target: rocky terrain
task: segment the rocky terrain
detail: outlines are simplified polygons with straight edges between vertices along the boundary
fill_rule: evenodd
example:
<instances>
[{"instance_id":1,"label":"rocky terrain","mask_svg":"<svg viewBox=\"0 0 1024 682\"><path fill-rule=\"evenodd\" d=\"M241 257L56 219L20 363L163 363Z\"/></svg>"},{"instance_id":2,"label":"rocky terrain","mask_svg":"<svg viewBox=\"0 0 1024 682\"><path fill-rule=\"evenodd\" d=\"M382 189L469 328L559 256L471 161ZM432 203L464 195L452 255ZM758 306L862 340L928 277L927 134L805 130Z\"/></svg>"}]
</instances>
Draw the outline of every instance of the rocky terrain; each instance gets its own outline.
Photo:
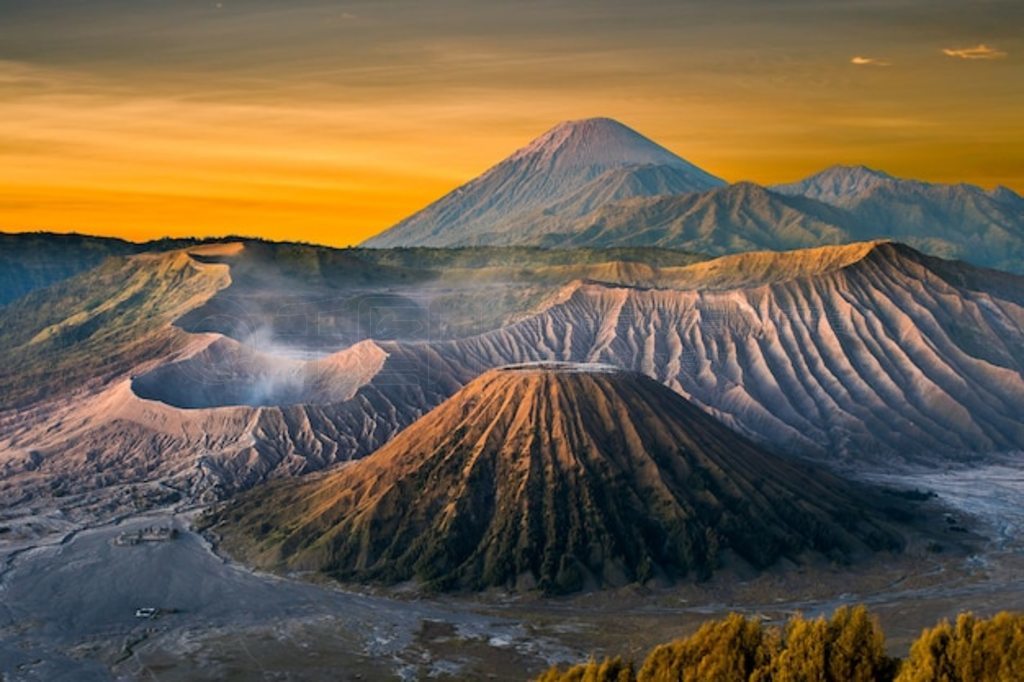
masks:
<instances>
[{"instance_id":1,"label":"rocky terrain","mask_svg":"<svg viewBox=\"0 0 1024 682\"><path fill-rule=\"evenodd\" d=\"M114 259L93 270L17 300L1 310L0 345L9 361L0 372L1 486L13 506L56 495L63 497L108 486L161 480L190 495L223 494L275 475L292 475L369 453L473 376L469 369L423 382L422 368L391 357L371 336L411 341L450 336L468 327L492 329L528 311L578 277L599 276L630 282L656 282L661 272L698 258L681 252L488 250L341 251L317 247L234 242Z\"/></svg>"},{"instance_id":2,"label":"rocky terrain","mask_svg":"<svg viewBox=\"0 0 1024 682\"><path fill-rule=\"evenodd\" d=\"M498 365L534 361L600 362L646 373L747 437L781 452L808 456L856 471L921 463L970 461L1024 447L1023 311L1021 278L936 259L895 244L875 242L786 253L743 254L689 265L648 266L624 261L536 269L530 301L507 307L508 323L475 336L442 340L419 337L357 341L335 348L288 342L288 334L230 337L220 332L189 333L177 326L233 289L237 300L267 299L269 286L250 297L234 279L232 259L242 258L248 247L226 246L129 258L10 306L11 324L5 326L6 352L17 361L1 379L29 404L0 413L0 484L13 501L89 490L119 482L167 480L190 495L223 494L277 476L306 472L367 455L478 375ZM443 283L449 301L458 291L479 293L491 274L503 279L507 270L483 268ZM259 327L269 319L254 305L236 317L203 316L208 323L234 334L237 320ZM373 315L424 309L380 306ZM388 300L408 298L400 287L388 286ZM268 268L267 281L281 281L281 271ZM448 320L467 312L447 305ZM582 272L601 279L573 280Z\"/></svg>"},{"instance_id":3,"label":"rocky terrain","mask_svg":"<svg viewBox=\"0 0 1024 682\"><path fill-rule=\"evenodd\" d=\"M565 286L537 313L497 330L464 339L431 343L374 342L388 358L357 396L387 399L390 413L402 421L400 405L421 395L442 396L488 368L514 362L549 360L609 363L653 376L752 438L787 451L866 463L883 460L890 463L939 456L955 459L1021 448L1021 293L1019 278L926 257L906 247L885 243L864 244L787 253L748 254L659 271L658 289L582 281ZM189 369L185 362L162 371Z\"/></svg>"},{"instance_id":4,"label":"rocky terrain","mask_svg":"<svg viewBox=\"0 0 1024 682\"><path fill-rule=\"evenodd\" d=\"M323 476L261 487L238 498L206 521L225 538L225 547L263 566L315 569L344 580L419 581L433 589L517 588L561 592L628 583L706 578L726 564L738 562L760 571L784 557L795 560L808 553L840 560L864 551L899 550L903 541L885 520L883 495L763 451L664 386L642 375L606 366L544 363L504 367L486 372L370 456Z\"/></svg>"},{"instance_id":5,"label":"rocky terrain","mask_svg":"<svg viewBox=\"0 0 1024 682\"><path fill-rule=\"evenodd\" d=\"M17 298L0 309L0 349L9 360L0 371L0 670L22 680L155 675L197 680L293 673L298 659L313 678L341 667L368 675L486 674L514 669L538 671L567 654L581 661L614 630L678 634L710 615L741 607L753 614L824 610L854 597L873 603L904 638L968 600L983 609L1019 604L1017 466L1021 419L1022 278L923 255L903 245L882 242L706 259L678 250L509 248L336 250L245 241L120 257ZM832 562L812 547L815 540L787 522L762 558L780 557L767 567L727 547L748 540L743 528L718 540L718 562L697 533L684 562L605 560L598 567L566 537L541 546L584 567L507 573L491 584L573 586L618 585L651 569L647 587L583 593L580 602L464 603L415 610L392 599L373 600L245 571L218 558L180 523L185 542L118 549L109 543L122 532L203 507L268 482L273 495L370 463L315 473L396 443L402 430L496 366L533 361L601 362L655 379L632 378L661 401L689 400L684 415L690 424L714 417L742 434L743 448L789 458L771 470L807 472L798 454L898 489L878 509L937 494L923 516L941 526L934 544L922 541L880 562L867 557L874 526L887 538L892 524L884 512L865 529L838 524ZM565 416L560 431L594 444L568 458L551 438L542 449L579 492L572 508L604 509L592 492L612 487L611 464L652 462L642 447L621 463L600 447L608 421L588 419L582 430ZM633 546L655 556L656 545L610 531L614 517L595 513L572 526L607 539L601 552ZM666 504L706 511L738 509L730 493L696 495L684 485ZM198 605L186 582L166 578L195 568L232 599ZM484 556L503 552L518 535L510 524L469 545ZM489 583L480 569L435 574L436 584L473 588ZM826 486L818 511L841 510L832 474L816 473L805 487ZM171 611L154 623L137 623L132 610L152 603ZM619 504L621 521L639 513L671 526L659 510ZM643 442L659 443L657 419L640 419ZM709 480L750 486L746 472L735 481L712 466ZM445 528L423 528L433 547L446 545ZM406 569L415 563L409 555L376 547ZM418 472L451 475L427 456ZM719 465L734 456L704 439L695 444L720 454ZM636 637L629 646L646 648L662 638ZM268 534L264 562L278 555ZM575 477L585 463L608 464ZM294 570L312 556L296 551ZM251 599L267 608L237 610ZM721 434L719 421L698 430Z\"/></svg>"}]
</instances>

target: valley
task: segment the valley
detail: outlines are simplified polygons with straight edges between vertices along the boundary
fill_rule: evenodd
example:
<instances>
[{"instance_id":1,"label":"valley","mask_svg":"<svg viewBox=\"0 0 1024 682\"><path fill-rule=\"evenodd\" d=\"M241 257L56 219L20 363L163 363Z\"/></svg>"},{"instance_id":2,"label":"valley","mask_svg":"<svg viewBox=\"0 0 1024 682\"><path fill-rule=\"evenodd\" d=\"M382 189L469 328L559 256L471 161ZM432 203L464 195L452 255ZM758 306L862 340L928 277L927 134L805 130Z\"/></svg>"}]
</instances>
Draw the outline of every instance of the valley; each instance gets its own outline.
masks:
<instances>
[{"instance_id":1,"label":"valley","mask_svg":"<svg viewBox=\"0 0 1024 682\"><path fill-rule=\"evenodd\" d=\"M87 680L356 679L524 679L551 666L619 652L639 659L653 646L734 611L777 625L798 611L812 617L856 601L871 606L901 657L921 629L967 608L981 614L1024 609L1024 476L1024 277L1019 273L1024 201L1011 190L907 181L869 168L838 166L786 185L729 184L610 118L561 123L489 170L356 248L341 248L239 237L130 242L48 234L4 235L6 278L0 278L0 639L0 678L20 681Z\"/></svg>"},{"instance_id":2,"label":"valley","mask_svg":"<svg viewBox=\"0 0 1024 682\"><path fill-rule=\"evenodd\" d=\"M802 574L725 580L679 589L626 589L554 599L486 594L479 597L427 596L328 584L251 571L216 553L208 540L188 529L198 509L166 507L108 522L68 522L57 531L14 546L4 543L0 567L0 669L12 680L107 680L110 674L129 679L214 680L288 674L311 680L335 679L340 668L352 679L460 678L469 675L521 681L521 671L538 672L552 663L563 663L612 652L643 653L656 642L693 632L704 620L733 611L762 615L772 623L798 610L809 616L830 612L838 603L861 602L870 605L886 629L893 652L901 653L922 628L970 603L979 615L1024 608L1024 593L1016 577L1024 567L1024 548L1017 533L1000 538L995 522L1022 517L1020 489L1003 482L1007 495L987 496L986 514L961 519L986 537L973 553L934 554L866 566L818 571L812 583ZM967 470L946 476L947 486L913 475L890 483L936 490L941 501L955 508L963 501L956 491L977 490L994 480L1005 481L998 471L982 471L975 477ZM174 526L181 534L173 541L133 547L116 547L112 541L125 531L148 526ZM166 610L154 620L139 620L133 612L144 605Z\"/></svg>"},{"instance_id":3,"label":"valley","mask_svg":"<svg viewBox=\"0 0 1024 682\"><path fill-rule=\"evenodd\" d=\"M640 370L720 419L726 412L701 403L701 393L728 375L724 339L759 328L780 334L798 320L807 330L831 328L838 342L831 352L851 353L847 373L864 371L864 350L850 351L866 328L855 316L869 281L886 281L889 301L902 289L915 292L905 320L927 320L928 338L948 344L942 358L973 352L972 373L1019 367L1012 340L1019 331L1017 279L932 260L883 244L645 267L625 260L572 265L534 265L528 278L518 262L520 281L534 282L540 304L510 309L501 328L447 340L402 333L383 340L306 336L290 347L285 327L261 336L242 335L231 320L257 324L276 319L258 304L236 318L206 314L206 330L194 327L192 310L217 305L222 292L244 295L290 275L255 255L260 270L235 278L250 246L206 247L139 263L195 263L196 290L176 289L187 308L171 308L164 327L146 327L173 351L151 353L70 399L57 398L8 415L4 484L9 496L0 521L4 568L0 582L4 671L17 680L137 678L227 679L297 670L303 679L327 679L339 667L364 678L487 675L518 680L508 670L540 671L549 665L612 651L642 652L667 636L690 633L707 618L737 610L778 620L797 610L813 615L850 601L866 602L881 617L895 649L906 645L920 629L968 602L980 613L1024 606L1016 575L1023 559L1016 519L1022 519L1012 434L984 426L987 437L962 448L928 447L931 466L923 468L918 456L872 458L851 445L846 458L822 458L814 447L795 450L868 482L900 490L934 491L939 497L922 504L944 551L928 552L922 539L904 555L842 567L813 562L759 574L740 567L698 584L627 586L553 599L522 594L422 595L400 587L334 586L303 572L257 573L220 554L191 528L196 515L238 490L367 454L490 366L525 361L607 362ZM124 531L153 525L179 528L176 541L128 548L111 544ZM936 314L951 304L961 317L975 305L975 326L992 334L985 350ZM493 253L482 269L448 274L448 292L488 281ZM988 385L970 412L977 417L998 406L992 390L1019 391L1013 381ZM433 254L378 254L404 267ZM150 605L170 612L140 623L133 610ZM757 442L774 442L763 417L750 432ZM822 303L828 291L842 291L846 313ZM162 284L129 268L131 278L160 293ZM686 363L673 343L706 349ZM738 291L752 297L775 296L778 303L742 304ZM970 529L967 535L947 529L946 512ZM118 337L85 336L84 344L118 343ZM927 376L940 377L939 365L921 365ZM790 397L799 382L779 382ZM901 279L909 271L926 289ZM948 394L967 399L962 387ZM197 574L204 591L192 589Z\"/></svg>"}]
</instances>

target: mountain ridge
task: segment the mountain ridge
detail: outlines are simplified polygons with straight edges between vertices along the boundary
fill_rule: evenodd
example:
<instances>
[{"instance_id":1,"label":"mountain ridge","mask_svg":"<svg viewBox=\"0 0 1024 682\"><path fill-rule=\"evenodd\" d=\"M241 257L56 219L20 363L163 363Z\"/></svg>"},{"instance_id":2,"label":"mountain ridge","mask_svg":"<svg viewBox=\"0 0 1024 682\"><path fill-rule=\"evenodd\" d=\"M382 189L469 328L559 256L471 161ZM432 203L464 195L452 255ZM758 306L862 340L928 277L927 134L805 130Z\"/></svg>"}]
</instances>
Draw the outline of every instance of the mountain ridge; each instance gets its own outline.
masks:
<instances>
[{"instance_id":1,"label":"mountain ridge","mask_svg":"<svg viewBox=\"0 0 1024 682\"><path fill-rule=\"evenodd\" d=\"M297 364L247 335L223 344L240 352L201 354L220 335L192 332L167 324L141 338L96 333L100 330L78 326L75 334L61 334L63 352L71 360L81 348L107 360L98 367L39 362L21 346L43 330L72 317L87 320L90 301L116 301L126 282L154 280L153 296L170 297L163 305L180 320L186 308L200 309L237 277L239 264L227 257L221 264L165 270L183 273L185 286L169 287L158 275L163 263L193 260L173 255L130 260L126 269L82 274L71 283L17 301L2 325L5 352L14 360L3 380L29 387L38 402L0 413L1 490L17 498L71 479L77 489L91 489L109 483L111 472L184 479L183 487L231 492L267 479L312 471L369 454L485 370L522 361L603 362L652 376L746 437L773 449L860 471L983 458L989 454L1024 449L1024 277L918 254L909 247L885 242L729 257L687 267L630 264L585 270L600 277L595 282L569 277L515 320L490 331L446 340L375 340L331 352L321 371L316 359ZM274 292L307 286L282 277L309 255L287 260L284 270L267 273ZM259 268L283 267L281 259L257 259ZM347 268L348 260L322 262L321 267ZM283 376L286 390L266 389ZM267 349L273 356L265 360L249 351ZM247 312L218 307L213 315ZM467 280L475 292L485 280ZM130 311L111 319L131 320Z\"/></svg>"},{"instance_id":2,"label":"mountain ridge","mask_svg":"<svg viewBox=\"0 0 1024 682\"><path fill-rule=\"evenodd\" d=\"M835 205L839 205L880 187L910 186L925 189L969 192L973 194L984 195L1006 203L1015 204L1020 203L1024 198L1010 188L1000 185L987 190L977 185L965 182L953 183L937 183L895 176L880 170L861 165L848 165L836 164L795 182L770 185L769 189L783 194L804 196Z\"/></svg>"},{"instance_id":3,"label":"mountain ridge","mask_svg":"<svg viewBox=\"0 0 1024 682\"><path fill-rule=\"evenodd\" d=\"M863 506L870 493L764 452L650 378L614 367L555 363L504 366L484 373L369 457L313 480L253 491L212 516L228 548L267 567L318 570L343 580L398 582L417 579L431 589L538 588L546 592L562 592L655 579L708 578L723 562L738 561L762 570L784 557L798 561L806 551L836 560L869 551L898 549L902 542L878 513Z\"/></svg>"},{"instance_id":4,"label":"mountain ridge","mask_svg":"<svg viewBox=\"0 0 1024 682\"><path fill-rule=\"evenodd\" d=\"M932 255L968 260L978 265L1024 272L1024 198L1005 186L987 190L965 183L949 185L903 179L866 166L833 165L800 181L764 187L747 182L728 184L695 168L642 136L607 118L562 123L482 175L364 243L369 247L491 245L542 246L548 248L638 246L679 248L715 256L748 250L801 248L883 238L900 240Z\"/></svg>"}]
</instances>

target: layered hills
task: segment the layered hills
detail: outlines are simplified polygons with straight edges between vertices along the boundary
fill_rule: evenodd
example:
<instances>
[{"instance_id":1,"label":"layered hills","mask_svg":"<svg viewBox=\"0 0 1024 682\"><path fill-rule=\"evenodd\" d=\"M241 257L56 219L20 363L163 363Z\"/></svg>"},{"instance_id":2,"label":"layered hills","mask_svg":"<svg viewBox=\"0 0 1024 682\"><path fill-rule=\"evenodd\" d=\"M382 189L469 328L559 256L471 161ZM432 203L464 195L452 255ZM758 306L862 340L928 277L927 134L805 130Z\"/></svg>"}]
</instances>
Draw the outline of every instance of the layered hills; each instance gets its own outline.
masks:
<instances>
[{"instance_id":1,"label":"layered hills","mask_svg":"<svg viewBox=\"0 0 1024 682\"><path fill-rule=\"evenodd\" d=\"M1024 273L1024 198L1004 186L990 190L966 184L946 185L902 179L860 166L836 166L801 181L767 188L744 182L729 186L616 122L604 118L562 123L489 171L365 243L372 247L491 245L539 245L549 247L594 247L637 246L673 248L718 255L763 249L793 249L877 239L897 239L932 255L968 260L975 264Z\"/></svg>"},{"instance_id":2,"label":"layered hills","mask_svg":"<svg viewBox=\"0 0 1024 682\"><path fill-rule=\"evenodd\" d=\"M483 372L505 364L538 361L600 362L647 374L750 439L778 451L817 458L860 471L912 464L956 461L1024 449L1024 278L930 257L896 243L870 242L789 252L748 253L688 264L599 261L597 252L572 252L579 265L557 260L566 254L522 249L503 259L493 250L374 250L322 257L294 245L292 254L248 256L250 245L130 257L29 295L0 311L3 350L10 359L1 376L6 402L0 417L0 487L14 499L55 489L99 487L116 480L174 479L184 486L233 491L270 478L307 472L368 455ZM433 323L404 335L394 330L411 310L430 321L439 316L449 332L475 319L492 321L483 333L432 335ZM353 257L389 265L396 277L372 290L361 278ZM462 264L428 280L419 276L440 259ZM316 262L319 273L295 278L289 272L302 261ZM323 301L348 301L357 293L367 305L322 306ZM388 324L354 324L365 310ZM504 298L502 294L528 284L529 296ZM332 333L350 324L359 332L346 339ZM238 327L271 329L266 334L237 334ZM431 308L423 295L432 292L443 305Z\"/></svg>"},{"instance_id":3,"label":"layered hills","mask_svg":"<svg viewBox=\"0 0 1024 682\"><path fill-rule=\"evenodd\" d=\"M15 503L44 495L82 493L101 487L157 480L195 495L222 494L274 477L310 471L371 452L475 375L470 369L431 374L414 357L404 364L398 351L385 351L372 337L417 342L499 327L511 316L521 316L577 277L616 276L618 281L656 281L658 271L696 260L695 255L673 251L493 249L363 251L249 241L199 245L176 251L111 258L98 267L18 298L0 311L0 351L8 361L0 369L0 497Z\"/></svg>"},{"instance_id":4,"label":"layered hills","mask_svg":"<svg viewBox=\"0 0 1024 682\"><path fill-rule=\"evenodd\" d=\"M212 516L228 547L265 566L318 570L344 580L419 581L434 589L531 588L560 592L660 578L705 578L725 564L738 561L761 569L785 557L796 559L809 552L838 559L869 550L896 549L902 540L869 506L873 495L824 473L766 453L659 383L639 374L593 365L542 364L505 367L484 373L372 455L322 476L259 487Z\"/></svg>"}]
</instances>

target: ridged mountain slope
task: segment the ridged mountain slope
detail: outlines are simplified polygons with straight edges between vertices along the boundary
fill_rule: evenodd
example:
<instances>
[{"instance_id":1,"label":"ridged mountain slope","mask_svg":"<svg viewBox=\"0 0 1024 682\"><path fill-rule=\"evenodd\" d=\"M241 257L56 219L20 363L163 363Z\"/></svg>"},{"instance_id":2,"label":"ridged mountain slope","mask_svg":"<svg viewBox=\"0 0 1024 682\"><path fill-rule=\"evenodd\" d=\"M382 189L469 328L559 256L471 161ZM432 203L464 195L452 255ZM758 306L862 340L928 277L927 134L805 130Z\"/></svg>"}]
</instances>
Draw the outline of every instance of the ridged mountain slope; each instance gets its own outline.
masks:
<instances>
[{"instance_id":1,"label":"ridged mountain slope","mask_svg":"<svg viewBox=\"0 0 1024 682\"><path fill-rule=\"evenodd\" d=\"M705 578L724 563L737 558L759 569L809 551L837 558L868 549L894 549L901 541L870 507L872 496L821 471L810 470L760 450L663 386L639 374L591 366L529 365L493 370L476 379L371 456L322 477L256 489L214 516L228 546L263 565L319 570L344 580L420 581L435 589L475 589L516 586L558 592L665 577Z\"/></svg>"},{"instance_id":2,"label":"ridged mountain slope","mask_svg":"<svg viewBox=\"0 0 1024 682\"><path fill-rule=\"evenodd\" d=\"M96 392L55 393L51 384L62 379L43 362L57 346L39 346L38 375L23 374L12 364L7 379L35 376L29 386L49 393L37 407L0 413L0 494L26 495L59 479L81 488L158 475L180 478L189 486L237 489L274 476L306 472L369 454L485 370L511 363L535 361L605 362L648 374L745 435L776 450L813 456L858 469L892 469L908 462L934 464L1024 448L1024 278L925 256L907 247L883 242L785 252L739 254L679 268L600 267L592 275L633 281L650 279L655 288L586 280L565 286L519 322L481 335L449 341L366 341L306 365L254 352L215 334L144 336L175 341L169 346L136 345L133 325L116 327L124 336L103 336L100 369L75 362L78 345L68 333L52 338L65 344L63 372L82 372ZM51 308L44 297L35 302L41 324L5 327L24 336L15 346L69 316L66 302ZM173 289L155 289L172 311L193 308L207 298L191 298L189 278ZM221 290L228 282L225 266L191 264L186 271L215 276L194 292ZM84 300L115 301L123 278L111 278L101 297L95 291ZM166 326L147 307L139 319ZM262 381L283 376L285 392Z\"/></svg>"},{"instance_id":3,"label":"ridged mountain slope","mask_svg":"<svg viewBox=\"0 0 1024 682\"><path fill-rule=\"evenodd\" d=\"M855 461L944 456L1024 449L1024 278L935 259L894 243L875 243L778 254L742 254L679 269L681 290L628 288L585 283L566 291L558 302L539 315L510 327L441 348L453 364L492 365L504 362L552 359L608 363L643 372L660 380L747 435L786 450Z\"/></svg>"},{"instance_id":4,"label":"ridged mountain slope","mask_svg":"<svg viewBox=\"0 0 1024 682\"><path fill-rule=\"evenodd\" d=\"M624 125L610 119L595 118L561 123L483 174L363 244L374 248L490 244L512 244L517 221L524 216L543 211L582 193L573 206L588 206L601 199L648 195L652 193L701 191L724 184L721 180L701 170Z\"/></svg>"}]
</instances>

